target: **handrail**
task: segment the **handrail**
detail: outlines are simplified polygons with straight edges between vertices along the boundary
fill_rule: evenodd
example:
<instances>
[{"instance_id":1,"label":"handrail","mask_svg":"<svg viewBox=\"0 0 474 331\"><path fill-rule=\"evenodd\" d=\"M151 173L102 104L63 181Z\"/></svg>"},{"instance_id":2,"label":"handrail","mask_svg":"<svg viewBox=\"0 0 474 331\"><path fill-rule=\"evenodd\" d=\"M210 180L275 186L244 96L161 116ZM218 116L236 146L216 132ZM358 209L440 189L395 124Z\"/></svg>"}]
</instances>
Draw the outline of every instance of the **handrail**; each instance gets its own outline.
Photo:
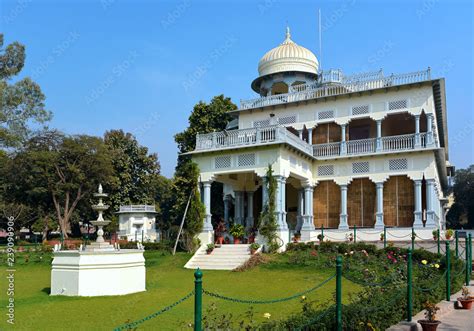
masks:
<instances>
[{"instance_id":1,"label":"handrail","mask_svg":"<svg viewBox=\"0 0 474 331\"><path fill-rule=\"evenodd\" d=\"M273 105L319 98L369 90L386 87L396 86L426 81L431 79L430 67L426 70L396 75L392 75L385 77L375 75L372 80L357 80L345 82L339 83L333 83L336 85L306 84L298 85L292 88L289 93L282 94L263 97L246 100L241 100L240 110L258 108Z\"/></svg>"}]
</instances>

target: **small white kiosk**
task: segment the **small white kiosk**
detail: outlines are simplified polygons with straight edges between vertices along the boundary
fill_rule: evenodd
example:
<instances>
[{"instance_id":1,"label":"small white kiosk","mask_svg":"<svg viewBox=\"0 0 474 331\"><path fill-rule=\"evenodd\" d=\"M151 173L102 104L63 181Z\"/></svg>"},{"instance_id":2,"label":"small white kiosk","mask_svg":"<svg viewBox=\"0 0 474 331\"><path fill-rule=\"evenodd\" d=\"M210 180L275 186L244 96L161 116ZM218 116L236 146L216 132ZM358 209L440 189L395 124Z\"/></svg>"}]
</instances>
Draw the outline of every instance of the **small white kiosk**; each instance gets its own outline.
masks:
<instances>
[{"instance_id":1,"label":"small white kiosk","mask_svg":"<svg viewBox=\"0 0 474 331\"><path fill-rule=\"evenodd\" d=\"M121 239L125 239L129 241L150 242L156 242L160 241L159 232L156 231L156 215L157 213L154 205L125 205L120 207L119 212L116 213L119 215L119 235Z\"/></svg>"}]
</instances>

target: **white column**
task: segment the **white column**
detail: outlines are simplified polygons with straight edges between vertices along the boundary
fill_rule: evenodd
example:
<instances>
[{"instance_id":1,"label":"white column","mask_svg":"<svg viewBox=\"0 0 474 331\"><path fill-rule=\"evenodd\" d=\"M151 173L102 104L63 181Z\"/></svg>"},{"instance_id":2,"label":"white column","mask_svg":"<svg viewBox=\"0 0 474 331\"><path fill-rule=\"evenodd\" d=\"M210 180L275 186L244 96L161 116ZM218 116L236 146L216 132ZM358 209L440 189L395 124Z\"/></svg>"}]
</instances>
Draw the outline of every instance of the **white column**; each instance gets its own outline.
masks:
<instances>
[{"instance_id":1,"label":"white column","mask_svg":"<svg viewBox=\"0 0 474 331\"><path fill-rule=\"evenodd\" d=\"M415 148L417 148L421 147L420 129L420 115L415 115Z\"/></svg>"},{"instance_id":2,"label":"white column","mask_svg":"<svg viewBox=\"0 0 474 331\"><path fill-rule=\"evenodd\" d=\"M421 179L419 180L414 180L415 196L415 205L414 218L414 222L413 227L423 227L422 216L422 181Z\"/></svg>"},{"instance_id":3,"label":"white column","mask_svg":"<svg viewBox=\"0 0 474 331\"><path fill-rule=\"evenodd\" d=\"M209 181L207 182L203 182L203 196L205 209L205 213L203 230L206 231L212 231L213 229L211 219L212 218L211 211L211 183L213 183Z\"/></svg>"},{"instance_id":4,"label":"white column","mask_svg":"<svg viewBox=\"0 0 474 331\"><path fill-rule=\"evenodd\" d=\"M284 229L288 229L286 218L287 213L286 210L286 179L285 177L281 177L281 199L282 215L282 219L281 221Z\"/></svg>"},{"instance_id":5,"label":"white column","mask_svg":"<svg viewBox=\"0 0 474 331\"><path fill-rule=\"evenodd\" d=\"M242 197L241 192L239 191L234 191L235 196L234 215L234 223L239 224L241 224L241 221L242 217L240 205L241 205Z\"/></svg>"},{"instance_id":6,"label":"white column","mask_svg":"<svg viewBox=\"0 0 474 331\"><path fill-rule=\"evenodd\" d=\"M309 128L307 129L308 131L308 144L312 144L312 136L313 128Z\"/></svg>"},{"instance_id":7,"label":"white column","mask_svg":"<svg viewBox=\"0 0 474 331\"><path fill-rule=\"evenodd\" d=\"M347 192L348 188L347 184L342 184L344 185L340 185L341 195L341 209L340 218L339 229L348 229L347 216L348 218L347 211Z\"/></svg>"},{"instance_id":8,"label":"white column","mask_svg":"<svg viewBox=\"0 0 474 331\"><path fill-rule=\"evenodd\" d=\"M434 179L426 179L426 227L432 227L436 226L435 217L434 218L435 214L433 207L434 193Z\"/></svg>"},{"instance_id":9,"label":"white column","mask_svg":"<svg viewBox=\"0 0 474 331\"><path fill-rule=\"evenodd\" d=\"M383 207L383 182L380 182L376 183L376 220L374 228L381 229L383 229L384 225L384 221L383 216L384 218Z\"/></svg>"},{"instance_id":10,"label":"white column","mask_svg":"<svg viewBox=\"0 0 474 331\"><path fill-rule=\"evenodd\" d=\"M304 196L305 194L304 202L305 208L303 218L302 231L310 231L316 229L314 228L313 217L313 186L309 185L305 187L304 188Z\"/></svg>"},{"instance_id":11,"label":"white column","mask_svg":"<svg viewBox=\"0 0 474 331\"><path fill-rule=\"evenodd\" d=\"M228 227L229 229L229 200L228 196L225 196L223 200L224 204L224 221L227 229Z\"/></svg>"},{"instance_id":12,"label":"white column","mask_svg":"<svg viewBox=\"0 0 474 331\"><path fill-rule=\"evenodd\" d=\"M298 131L299 137L302 141L303 139L303 129L299 130Z\"/></svg>"},{"instance_id":13,"label":"white column","mask_svg":"<svg viewBox=\"0 0 474 331\"><path fill-rule=\"evenodd\" d=\"M432 121L433 119L432 114L428 113L427 115L426 113L427 121L427 131L426 142L427 146L434 144L434 141L432 129Z\"/></svg>"},{"instance_id":14,"label":"white column","mask_svg":"<svg viewBox=\"0 0 474 331\"><path fill-rule=\"evenodd\" d=\"M341 127L341 149L340 154L342 155L346 155L347 153L346 136L346 124L342 124Z\"/></svg>"},{"instance_id":15,"label":"white column","mask_svg":"<svg viewBox=\"0 0 474 331\"><path fill-rule=\"evenodd\" d=\"M248 198L247 205L247 210L246 227L247 229L251 229L252 228L254 224L253 209L253 202L254 192L247 192L247 200Z\"/></svg>"},{"instance_id":16,"label":"white column","mask_svg":"<svg viewBox=\"0 0 474 331\"><path fill-rule=\"evenodd\" d=\"M285 202L286 197L285 193L286 189L285 191L286 178L282 176L275 176L276 181L277 181L276 204L276 213L278 225L278 229L281 230L287 230L288 228L286 221Z\"/></svg>"},{"instance_id":17,"label":"white column","mask_svg":"<svg viewBox=\"0 0 474 331\"><path fill-rule=\"evenodd\" d=\"M303 220L302 217L304 213L304 189L299 189L298 192L297 211L297 219L296 232L297 232L301 231L302 225Z\"/></svg>"},{"instance_id":18,"label":"white column","mask_svg":"<svg viewBox=\"0 0 474 331\"><path fill-rule=\"evenodd\" d=\"M377 120L376 123L377 128L376 145L376 150L377 152L382 151L382 142L381 138L382 134L382 120Z\"/></svg>"}]
</instances>

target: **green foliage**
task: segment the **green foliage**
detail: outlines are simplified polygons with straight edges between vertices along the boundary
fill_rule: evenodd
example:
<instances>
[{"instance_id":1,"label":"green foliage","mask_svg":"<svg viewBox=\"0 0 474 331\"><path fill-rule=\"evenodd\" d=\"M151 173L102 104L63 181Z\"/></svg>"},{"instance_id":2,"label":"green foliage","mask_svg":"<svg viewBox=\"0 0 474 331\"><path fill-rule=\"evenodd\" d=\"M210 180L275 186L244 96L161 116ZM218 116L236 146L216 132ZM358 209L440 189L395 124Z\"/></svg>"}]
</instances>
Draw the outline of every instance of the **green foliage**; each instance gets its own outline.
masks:
<instances>
[{"instance_id":1,"label":"green foliage","mask_svg":"<svg viewBox=\"0 0 474 331\"><path fill-rule=\"evenodd\" d=\"M200 201L200 196L197 190L198 185L200 181L198 168L196 164L192 162L191 157L187 155L179 155L173 183L173 194L175 199L172 203L170 219L171 218L173 224L177 227L181 221L189 195L192 193L192 198L186 219L185 226L185 231L188 238L188 242L191 242L193 236L200 232L202 228L202 222L204 215L204 207ZM202 101L195 105L189 119L189 125L183 132L176 134L175 139L180 153L186 153L195 149L196 133L206 133L224 130L230 118L229 111L237 109L236 105L232 103L231 99L220 95L213 98L209 104ZM213 184L211 188L211 192L212 196L216 196L222 188Z\"/></svg>"},{"instance_id":2,"label":"green foliage","mask_svg":"<svg viewBox=\"0 0 474 331\"><path fill-rule=\"evenodd\" d=\"M146 242L142 243L143 246L146 251L150 250L151 251L158 251L169 252L169 254L172 250L173 244L171 241L163 240L165 241L157 242ZM122 249L136 249L137 247L137 243L135 242L128 242L124 243L120 243L121 250Z\"/></svg>"},{"instance_id":3,"label":"green foliage","mask_svg":"<svg viewBox=\"0 0 474 331\"><path fill-rule=\"evenodd\" d=\"M229 232L234 238L238 238L240 239L244 237L245 235L245 229L243 225L234 223L230 228Z\"/></svg>"},{"instance_id":4,"label":"green foliage","mask_svg":"<svg viewBox=\"0 0 474 331\"><path fill-rule=\"evenodd\" d=\"M268 249L271 253L277 250L279 246L277 240L278 239L276 234L277 226L277 222L275 213L276 207L275 205L276 201L276 195L277 183L275 178L273 175L273 170L270 164L267 170L266 177L266 181L264 184L268 192L268 200L264 206L262 211L258 220L258 224L259 232L265 238L268 245Z\"/></svg>"},{"instance_id":5,"label":"green foliage","mask_svg":"<svg viewBox=\"0 0 474 331\"><path fill-rule=\"evenodd\" d=\"M256 243L252 243L250 246L250 249L253 250L258 250L260 248L260 244Z\"/></svg>"},{"instance_id":6,"label":"green foliage","mask_svg":"<svg viewBox=\"0 0 474 331\"><path fill-rule=\"evenodd\" d=\"M466 229L470 229L474 228L474 172L471 170L474 169L474 165L472 165L466 169L460 169L456 171L454 180L455 182L453 189L455 200L455 202L447 214L447 225L452 228L457 229L463 228Z\"/></svg>"},{"instance_id":7,"label":"green foliage","mask_svg":"<svg viewBox=\"0 0 474 331\"><path fill-rule=\"evenodd\" d=\"M109 200L113 210L117 210L120 205L129 204L154 204L155 189L152 184L156 182L156 178L159 174L160 168L157 155L148 153L148 148L141 146L133 135L129 133L125 133L121 130L112 130L105 133L104 138L104 142L109 152L114 172L114 181L111 188Z\"/></svg>"},{"instance_id":8,"label":"green foliage","mask_svg":"<svg viewBox=\"0 0 474 331\"><path fill-rule=\"evenodd\" d=\"M40 124L50 121L51 113L45 109L44 101L45 97L37 83L33 82L30 78L26 78L19 80L13 84L9 84L8 80L19 73L23 69L25 58L25 47L18 42L14 42L3 48L4 35L0 33L0 147L19 147L26 139L31 132L29 125L33 123Z\"/></svg>"}]
</instances>

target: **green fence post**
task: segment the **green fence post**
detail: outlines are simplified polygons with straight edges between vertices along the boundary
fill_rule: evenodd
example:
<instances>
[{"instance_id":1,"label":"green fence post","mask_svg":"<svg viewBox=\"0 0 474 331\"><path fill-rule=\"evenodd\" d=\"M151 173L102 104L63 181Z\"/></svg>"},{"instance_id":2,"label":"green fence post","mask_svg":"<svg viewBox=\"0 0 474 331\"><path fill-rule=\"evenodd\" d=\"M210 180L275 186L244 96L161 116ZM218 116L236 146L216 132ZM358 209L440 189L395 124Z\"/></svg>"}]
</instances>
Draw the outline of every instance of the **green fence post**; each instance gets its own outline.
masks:
<instances>
[{"instance_id":1,"label":"green fence post","mask_svg":"<svg viewBox=\"0 0 474 331\"><path fill-rule=\"evenodd\" d=\"M469 240L467 235L466 234L465 243L465 265L466 269L465 276L465 285L468 286L469 286L470 277L469 266Z\"/></svg>"},{"instance_id":2,"label":"green fence post","mask_svg":"<svg viewBox=\"0 0 474 331\"><path fill-rule=\"evenodd\" d=\"M412 236L411 236L412 238L411 243L411 247L412 251L416 248L414 247L415 241L415 234L413 226L412 228Z\"/></svg>"},{"instance_id":3,"label":"green fence post","mask_svg":"<svg viewBox=\"0 0 474 331\"><path fill-rule=\"evenodd\" d=\"M472 235L469 233L469 265L469 280L471 280L472 272Z\"/></svg>"},{"instance_id":4,"label":"green fence post","mask_svg":"<svg viewBox=\"0 0 474 331\"><path fill-rule=\"evenodd\" d=\"M440 254L440 229L438 229L437 232L437 254Z\"/></svg>"},{"instance_id":5,"label":"green fence post","mask_svg":"<svg viewBox=\"0 0 474 331\"><path fill-rule=\"evenodd\" d=\"M202 329L202 280L203 274L199 268L195 271L194 275L195 279L195 295L194 318L194 331L201 331Z\"/></svg>"},{"instance_id":6,"label":"green fence post","mask_svg":"<svg viewBox=\"0 0 474 331\"><path fill-rule=\"evenodd\" d=\"M321 234L322 240L320 241L324 241L324 225L321 225Z\"/></svg>"},{"instance_id":7,"label":"green fence post","mask_svg":"<svg viewBox=\"0 0 474 331\"><path fill-rule=\"evenodd\" d=\"M356 226L354 223L354 243L356 243L356 237L357 235L356 230Z\"/></svg>"},{"instance_id":8,"label":"green fence post","mask_svg":"<svg viewBox=\"0 0 474 331\"><path fill-rule=\"evenodd\" d=\"M459 258L459 251L458 247L459 243L458 232L456 229L455 234L455 254L456 258Z\"/></svg>"},{"instance_id":9,"label":"green fence post","mask_svg":"<svg viewBox=\"0 0 474 331\"><path fill-rule=\"evenodd\" d=\"M384 248L386 248L387 238L386 228L384 225Z\"/></svg>"},{"instance_id":10,"label":"green fence post","mask_svg":"<svg viewBox=\"0 0 474 331\"><path fill-rule=\"evenodd\" d=\"M337 327L336 330L338 331L342 331L342 258L341 256L337 256L336 261L336 323Z\"/></svg>"},{"instance_id":11,"label":"green fence post","mask_svg":"<svg viewBox=\"0 0 474 331\"><path fill-rule=\"evenodd\" d=\"M446 256L446 301L450 301L451 293L451 277L450 254L450 245L449 241L446 241L445 245L446 251L445 258Z\"/></svg>"},{"instance_id":12,"label":"green fence post","mask_svg":"<svg viewBox=\"0 0 474 331\"><path fill-rule=\"evenodd\" d=\"M412 294L412 253L411 249L408 250L407 259L407 321L410 322L412 321L413 301Z\"/></svg>"}]
</instances>

